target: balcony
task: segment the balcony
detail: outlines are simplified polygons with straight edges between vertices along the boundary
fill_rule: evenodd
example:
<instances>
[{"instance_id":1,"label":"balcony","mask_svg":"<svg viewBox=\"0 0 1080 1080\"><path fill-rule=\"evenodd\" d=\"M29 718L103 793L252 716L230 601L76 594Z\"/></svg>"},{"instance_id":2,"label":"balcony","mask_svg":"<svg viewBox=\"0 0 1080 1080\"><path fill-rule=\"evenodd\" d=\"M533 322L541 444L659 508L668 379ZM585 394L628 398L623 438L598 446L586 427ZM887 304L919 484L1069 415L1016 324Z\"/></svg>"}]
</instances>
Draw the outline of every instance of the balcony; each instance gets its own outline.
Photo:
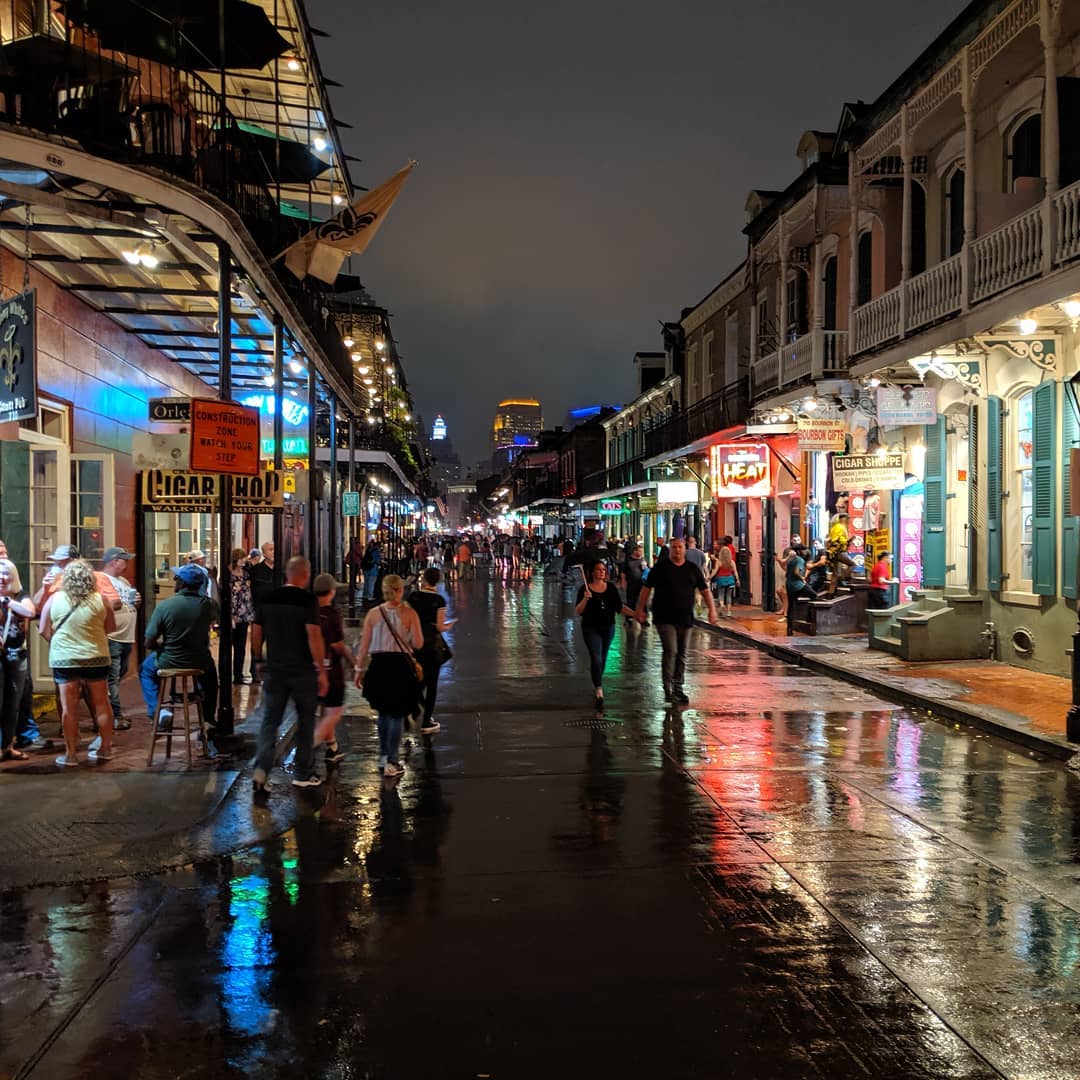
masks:
<instances>
[{"instance_id":1,"label":"balcony","mask_svg":"<svg viewBox=\"0 0 1080 1080\"><path fill-rule=\"evenodd\" d=\"M847 331L819 330L803 335L761 358L751 367L750 396L754 401L787 388L816 379L829 377L846 369L847 361Z\"/></svg>"},{"instance_id":2,"label":"balcony","mask_svg":"<svg viewBox=\"0 0 1080 1080\"><path fill-rule=\"evenodd\" d=\"M630 487L634 485L644 483L648 480L647 471L642 464L642 458L618 464L585 476L582 481L582 496L596 495L608 491Z\"/></svg>"},{"instance_id":3,"label":"balcony","mask_svg":"<svg viewBox=\"0 0 1080 1080\"><path fill-rule=\"evenodd\" d=\"M748 416L749 409L747 380L742 379L707 397L647 432L645 436L645 456L649 458L684 447L698 440L743 422Z\"/></svg>"},{"instance_id":4,"label":"balcony","mask_svg":"<svg viewBox=\"0 0 1080 1080\"><path fill-rule=\"evenodd\" d=\"M963 251L853 310L853 354L863 353L922 329L1053 270L1080 257L1080 181L1046 199L966 246ZM970 260L966 276L964 260Z\"/></svg>"}]
</instances>

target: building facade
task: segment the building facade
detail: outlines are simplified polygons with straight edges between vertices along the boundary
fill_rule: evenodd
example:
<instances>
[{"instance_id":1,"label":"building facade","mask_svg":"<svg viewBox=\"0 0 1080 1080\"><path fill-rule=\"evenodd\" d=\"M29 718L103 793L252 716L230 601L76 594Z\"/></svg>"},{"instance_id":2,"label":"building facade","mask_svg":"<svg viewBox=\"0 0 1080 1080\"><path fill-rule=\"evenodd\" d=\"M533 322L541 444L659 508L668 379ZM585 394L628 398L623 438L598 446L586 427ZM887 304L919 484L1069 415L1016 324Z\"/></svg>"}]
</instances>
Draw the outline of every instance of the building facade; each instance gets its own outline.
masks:
<instances>
[{"instance_id":1,"label":"building facade","mask_svg":"<svg viewBox=\"0 0 1080 1080\"><path fill-rule=\"evenodd\" d=\"M501 401L494 417L491 434L491 467L494 472L499 472L511 463L517 455L527 448L534 447L544 427L541 404L534 399L520 398Z\"/></svg>"}]
</instances>

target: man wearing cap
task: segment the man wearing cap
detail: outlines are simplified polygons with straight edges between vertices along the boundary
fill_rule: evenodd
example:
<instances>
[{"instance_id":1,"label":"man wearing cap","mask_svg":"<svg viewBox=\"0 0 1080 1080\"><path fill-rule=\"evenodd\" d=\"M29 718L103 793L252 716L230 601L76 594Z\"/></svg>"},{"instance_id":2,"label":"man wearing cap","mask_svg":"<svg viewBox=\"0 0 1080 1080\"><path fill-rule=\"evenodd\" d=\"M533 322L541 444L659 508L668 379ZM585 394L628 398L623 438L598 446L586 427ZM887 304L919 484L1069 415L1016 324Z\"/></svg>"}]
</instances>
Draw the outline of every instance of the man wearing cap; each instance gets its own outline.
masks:
<instances>
[{"instance_id":1,"label":"man wearing cap","mask_svg":"<svg viewBox=\"0 0 1080 1080\"><path fill-rule=\"evenodd\" d=\"M197 567L204 574L204 582L201 591L203 595L218 604L219 600L218 583L211 572L207 565L207 556L205 552L197 549L186 554L186 563Z\"/></svg>"},{"instance_id":2,"label":"man wearing cap","mask_svg":"<svg viewBox=\"0 0 1080 1080\"><path fill-rule=\"evenodd\" d=\"M110 673L108 679L108 693L114 721L114 730L125 730L130 728L130 721L123 717L119 696L119 684L127 673L131 654L134 648L138 607L142 597L123 575L123 571L135 556L121 547L110 547L104 552L102 570L120 598L122 606L115 614L116 630L108 635L110 655Z\"/></svg>"},{"instance_id":3,"label":"man wearing cap","mask_svg":"<svg viewBox=\"0 0 1080 1080\"><path fill-rule=\"evenodd\" d=\"M175 594L156 606L145 632L146 656L138 673L149 717L153 718L158 702L157 670L168 668L193 668L202 671L198 684L203 697L203 713L207 725L212 727L215 721L218 691L217 673L210 650L210 629L220 616L217 603L201 594L206 578L205 571L197 565L190 563L171 569L175 579ZM163 708L160 718L163 730L171 727L173 713Z\"/></svg>"},{"instance_id":4,"label":"man wearing cap","mask_svg":"<svg viewBox=\"0 0 1080 1080\"><path fill-rule=\"evenodd\" d=\"M49 557L53 563L43 580L42 585L32 599L38 611L43 610L44 603L60 588L63 571L69 563L81 556L75 545L59 545ZM119 595L107 575L99 571L94 571L94 576L98 591L102 596L106 605L116 611L120 611L122 604Z\"/></svg>"}]
</instances>

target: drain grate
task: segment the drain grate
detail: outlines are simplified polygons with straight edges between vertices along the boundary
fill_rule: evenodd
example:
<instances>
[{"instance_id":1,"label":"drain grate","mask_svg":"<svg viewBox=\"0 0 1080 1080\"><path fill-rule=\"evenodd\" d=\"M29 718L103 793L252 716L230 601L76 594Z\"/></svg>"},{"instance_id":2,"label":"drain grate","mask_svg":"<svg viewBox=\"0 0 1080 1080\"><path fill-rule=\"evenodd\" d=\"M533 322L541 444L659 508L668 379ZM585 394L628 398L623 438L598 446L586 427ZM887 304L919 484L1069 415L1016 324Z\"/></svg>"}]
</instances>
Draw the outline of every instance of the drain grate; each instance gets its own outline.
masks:
<instances>
[{"instance_id":1,"label":"drain grate","mask_svg":"<svg viewBox=\"0 0 1080 1080\"><path fill-rule=\"evenodd\" d=\"M623 721L604 718L590 718L564 721L562 726L573 728L600 729L612 726L619 726Z\"/></svg>"}]
</instances>

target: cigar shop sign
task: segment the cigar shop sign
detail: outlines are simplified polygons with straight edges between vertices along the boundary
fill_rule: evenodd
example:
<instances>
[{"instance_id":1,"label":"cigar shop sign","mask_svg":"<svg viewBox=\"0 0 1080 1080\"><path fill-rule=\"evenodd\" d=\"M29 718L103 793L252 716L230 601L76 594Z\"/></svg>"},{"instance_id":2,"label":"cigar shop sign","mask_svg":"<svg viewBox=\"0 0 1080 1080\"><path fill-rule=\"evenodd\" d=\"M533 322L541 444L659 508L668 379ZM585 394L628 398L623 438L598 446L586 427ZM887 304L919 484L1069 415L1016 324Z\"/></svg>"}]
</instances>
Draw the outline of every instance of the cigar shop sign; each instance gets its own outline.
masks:
<instances>
[{"instance_id":1,"label":"cigar shop sign","mask_svg":"<svg viewBox=\"0 0 1080 1080\"><path fill-rule=\"evenodd\" d=\"M220 508L221 484L226 481L232 485L232 509L234 513L266 513L280 509L284 506L282 475L269 469L254 476L223 477L216 474L160 469L149 469L140 473L140 503L144 510L159 512L214 512Z\"/></svg>"},{"instance_id":2,"label":"cigar shop sign","mask_svg":"<svg viewBox=\"0 0 1080 1080\"><path fill-rule=\"evenodd\" d=\"M29 419L37 416L36 378L35 291L30 290L9 299L0 306L0 423Z\"/></svg>"}]
</instances>

